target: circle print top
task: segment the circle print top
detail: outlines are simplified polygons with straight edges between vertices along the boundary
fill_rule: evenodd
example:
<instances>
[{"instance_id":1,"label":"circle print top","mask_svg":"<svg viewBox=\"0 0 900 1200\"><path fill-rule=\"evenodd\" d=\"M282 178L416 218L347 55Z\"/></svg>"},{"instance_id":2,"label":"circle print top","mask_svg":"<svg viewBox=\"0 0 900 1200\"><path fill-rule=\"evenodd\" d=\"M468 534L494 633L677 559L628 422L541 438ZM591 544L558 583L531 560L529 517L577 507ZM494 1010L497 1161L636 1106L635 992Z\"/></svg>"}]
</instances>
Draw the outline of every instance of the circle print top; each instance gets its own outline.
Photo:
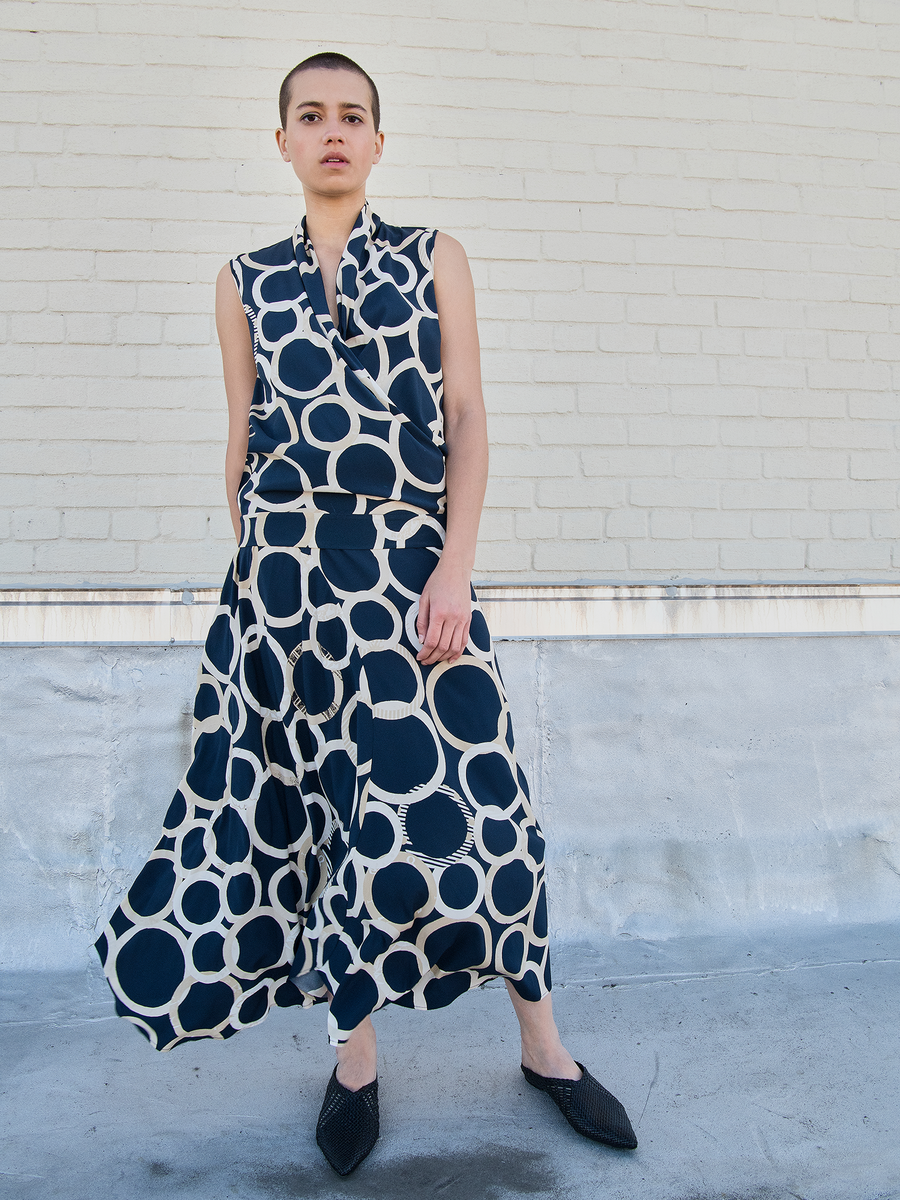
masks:
<instances>
[{"instance_id":1,"label":"circle print top","mask_svg":"<svg viewBox=\"0 0 900 1200\"><path fill-rule=\"evenodd\" d=\"M307 235L305 218L291 238L232 260L231 267L251 330L258 375L250 412L248 457L239 497L243 514L297 509L299 505L336 513L368 514L392 501L435 515L445 512L445 486L440 337L433 282L434 231L386 225L365 205L358 216L336 273L338 326L331 319L315 251Z\"/></svg>"}]
</instances>

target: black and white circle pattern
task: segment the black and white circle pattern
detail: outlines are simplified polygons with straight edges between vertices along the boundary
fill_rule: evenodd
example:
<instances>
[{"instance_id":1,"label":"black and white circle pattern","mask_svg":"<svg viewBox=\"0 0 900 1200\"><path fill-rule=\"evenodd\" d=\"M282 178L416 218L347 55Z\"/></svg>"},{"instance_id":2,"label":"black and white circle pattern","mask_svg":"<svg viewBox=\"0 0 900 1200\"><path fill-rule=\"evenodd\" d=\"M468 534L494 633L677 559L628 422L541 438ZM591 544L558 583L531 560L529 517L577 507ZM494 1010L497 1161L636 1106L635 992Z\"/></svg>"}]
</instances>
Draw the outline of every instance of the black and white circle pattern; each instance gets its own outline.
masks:
<instances>
[{"instance_id":1,"label":"black and white circle pattern","mask_svg":"<svg viewBox=\"0 0 900 1200\"><path fill-rule=\"evenodd\" d=\"M308 985L310 973L332 993L328 1031L340 1041L367 1015L390 1001L424 1009L440 1007L490 977L507 976L527 999L537 1000L550 989L542 838L514 752L509 710L482 614L475 608L469 645L457 664L419 665L413 630L419 594L435 563L435 547L365 550L271 547L260 540L253 520L204 652L196 702L194 759L165 818L164 836L113 917L99 945L121 1013L137 1023L160 1049L195 1037L225 1037L262 1019L271 1004L310 1003L320 989ZM304 979L305 996L290 979Z\"/></svg>"},{"instance_id":2,"label":"black and white circle pattern","mask_svg":"<svg viewBox=\"0 0 900 1200\"><path fill-rule=\"evenodd\" d=\"M302 224L290 239L232 260L232 270L250 324L259 377L250 416L249 456L241 495L245 511L292 510L300 496L352 497L361 501L354 511L367 512L366 500L396 500L434 514L444 512L445 491L440 334L433 285L434 231L387 226L365 206L359 215L337 272L338 325L331 320L315 253Z\"/></svg>"}]
</instances>

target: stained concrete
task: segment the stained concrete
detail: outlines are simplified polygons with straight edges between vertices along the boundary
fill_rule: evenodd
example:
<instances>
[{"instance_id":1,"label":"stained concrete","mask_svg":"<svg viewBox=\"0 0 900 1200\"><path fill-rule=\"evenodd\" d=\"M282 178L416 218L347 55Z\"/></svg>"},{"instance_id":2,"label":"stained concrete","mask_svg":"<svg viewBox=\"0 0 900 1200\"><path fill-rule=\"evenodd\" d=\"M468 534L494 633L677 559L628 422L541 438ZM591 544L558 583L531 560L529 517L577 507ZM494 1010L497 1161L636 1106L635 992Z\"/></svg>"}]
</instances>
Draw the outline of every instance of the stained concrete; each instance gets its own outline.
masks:
<instances>
[{"instance_id":1,"label":"stained concrete","mask_svg":"<svg viewBox=\"0 0 900 1200\"><path fill-rule=\"evenodd\" d=\"M821 924L892 920L900 911L900 637L772 638L536 641L500 646L501 660L526 748L536 799L550 840L554 934L562 941L589 939L592 933L658 938L717 933L736 935L773 929L817 928ZM528 697L533 697L534 716L528 721Z\"/></svg>"},{"instance_id":2,"label":"stained concrete","mask_svg":"<svg viewBox=\"0 0 900 1200\"><path fill-rule=\"evenodd\" d=\"M514 1017L503 989L483 989L434 1014L391 1009L378 1014L382 1136L371 1156L349 1180L341 1181L324 1163L314 1143L315 1120L332 1062L322 1011L275 1010L263 1024L224 1043L196 1043L158 1055L131 1026L110 1016L109 995L94 973L22 973L3 976L2 1190L12 1200L189 1200L376 1197L380 1200L500 1200L514 1196L616 1200L896 1200L900 1195L900 1035L896 999L900 976L900 926L833 930L801 959L795 940L687 946L693 961L731 963L675 978L677 941L655 944L627 938L595 948L619 970L617 985L573 984L554 990L557 1018L570 1048L627 1105L641 1142L634 1154L613 1151L578 1138L546 1098L527 1087L519 1071ZM669 967L669 978L633 971L646 960Z\"/></svg>"},{"instance_id":3,"label":"stained concrete","mask_svg":"<svg viewBox=\"0 0 900 1200\"><path fill-rule=\"evenodd\" d=\"M497 645L523 761L547 837L552 931L558 946L589 949L601 938L755 937L900 918L900 637L839 637L504 642ZM192 699L199 647L83 647L0 648L0 828L0 967L77 970L104 915L108 914L158 838L162 815L187 760Z\"/></svg>"}]
</instances>

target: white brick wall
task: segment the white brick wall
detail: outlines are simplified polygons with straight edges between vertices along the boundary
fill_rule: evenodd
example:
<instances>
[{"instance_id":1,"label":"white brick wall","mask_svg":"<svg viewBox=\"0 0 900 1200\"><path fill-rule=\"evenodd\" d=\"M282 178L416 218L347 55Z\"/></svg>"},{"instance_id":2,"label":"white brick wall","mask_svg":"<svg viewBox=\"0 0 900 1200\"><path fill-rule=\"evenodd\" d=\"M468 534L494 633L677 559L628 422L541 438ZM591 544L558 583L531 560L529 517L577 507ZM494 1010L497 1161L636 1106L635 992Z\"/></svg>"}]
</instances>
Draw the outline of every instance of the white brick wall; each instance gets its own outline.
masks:
<instances>
[{"instance_id":1,"label":"white brick wall","mask_svg":"<svg viewBox=\"0 0 900 1200\"><path fill-rule=\"evenodd\" d=\"M301 215L294 178L273 152L277 84L290 65L317 48L343 48L374 73L382 90L387 153L371 184L377 211L391 221L438 224L468 246L478 287L494 465L477 571L496 580L895 578L899 571L897 502L900 196L900 3L896 0L509 0L363 0L178 3L6 1L1 138L4 419L1 583L217 582L231 553L220 475L226 419L211 314L215 273L229 255L283 237Z\"/></svg>"}]
</instances>

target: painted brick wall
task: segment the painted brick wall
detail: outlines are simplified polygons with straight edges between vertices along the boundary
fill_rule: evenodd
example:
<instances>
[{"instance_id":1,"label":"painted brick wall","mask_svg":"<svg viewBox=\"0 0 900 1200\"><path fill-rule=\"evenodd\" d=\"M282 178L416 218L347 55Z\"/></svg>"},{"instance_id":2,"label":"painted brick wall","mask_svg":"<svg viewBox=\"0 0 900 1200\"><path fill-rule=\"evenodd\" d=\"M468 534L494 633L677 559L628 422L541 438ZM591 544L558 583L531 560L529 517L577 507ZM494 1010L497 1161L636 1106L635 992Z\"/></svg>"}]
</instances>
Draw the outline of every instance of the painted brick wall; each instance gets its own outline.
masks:
<instances>
[{"instance_id":1,"label":"painted brick wall","mask_svg":"<svg viewBox=\"0 0 900 1200\"><path fill-rule=\"evenodd\" d=\"M490 0L333 0L276 0L259 9L241 3L5 2L0 160L5 398L2 583L218 581L232 551L220 477L226 419L211 312L214 275L227 256L283 237L301 215L294 177L274 154L277 84L294 61L319 48L344 48L375 75L382 89L387 153L371 184L377 212L391 221L434 224L461 237L472 257L479 297L493 470L477 570L482 578L522 580L896 578L900 570L897 503L900 189L900 4L895 0Z\"/></svg>"}]
</instances>

